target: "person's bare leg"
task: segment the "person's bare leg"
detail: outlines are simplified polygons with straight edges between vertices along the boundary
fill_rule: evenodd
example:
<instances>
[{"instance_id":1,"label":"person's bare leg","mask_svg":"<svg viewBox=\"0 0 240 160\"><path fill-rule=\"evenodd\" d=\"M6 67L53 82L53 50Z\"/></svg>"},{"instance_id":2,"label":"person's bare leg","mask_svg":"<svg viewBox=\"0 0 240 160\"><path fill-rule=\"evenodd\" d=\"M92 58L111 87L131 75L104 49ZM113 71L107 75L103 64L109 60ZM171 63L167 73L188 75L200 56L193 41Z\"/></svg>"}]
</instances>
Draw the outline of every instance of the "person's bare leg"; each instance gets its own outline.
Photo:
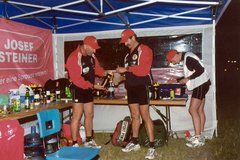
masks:
<instances>
[{"instance_id":1,"label":"person's bare leg","mask_svg":"<svg viewBox=\"0 0 240 160\"><path fill-rule=\"evenodd\" d=\"M152 142L154 142L154 137L153 124L152 120L150 116L149 107L149 105L140 105L140 110L142 118L144 122L148 137L149 137L149 141Z\"/></svg>"},{"instance_id":2,"label":"person's bare leg","mask_svg":"<svg viewBox=\"0 0 240 160\"><path fill-rule=\"evenodd\" d=\"M206 119L205 110L204 112L205 99L203 99L200 105L198 112L200 116L201 128L200 130L202 134L204 131L204 130Z\"/></svg>"},{"instance_id":3,"label":"person's bare leg","mask_svg":"<svg viewBox=\"0 0 240 160\"><path fill-rule=\"evenodd\" d=\"M192 118L193 123L195 132L195 135L200 135L201 133L201 121L200 116L198 112L199 109L202 101L200 99L192 98L191 99L189 110L189 112Z\"/></svg>"},{"instance_id":4,"label":"person's bare leg","mask_svg":"<svg viewBox=\"0 0 240 160\"><path fill-rule=\"evenodd\" d=\"M83 111L83 103L73 103L73 108L72 106L73 112L71 123L71 129L72 139L73 141L77 141L77 138L79 130L79 124Z\"/></svg>"},{"instance_id":5,"label":"person's bare leg","mask_svg":"<svg viewBox=\"0 0 240 160\"><path fill-rule=\"evenodd\" d=\"M140 120L140 114L139 105L137 104L129 104L130 112L131 112L132 124L132 135L133 137L137 137L139 136Z\"/></svg>"},{"instance_id":6,"label":"person's bare leg","mask_svg":"<svg viewBox=\"0 0 240 160\"><path fill-rule=\"evenodd\" d=\"M84 106L84 124L86 132L86 137L92 137L93 135L92 136L93 124L93 115L94 117L93 108L93 102L88 102L90 103L85 103Z\"/></svg>"}]
</instances>

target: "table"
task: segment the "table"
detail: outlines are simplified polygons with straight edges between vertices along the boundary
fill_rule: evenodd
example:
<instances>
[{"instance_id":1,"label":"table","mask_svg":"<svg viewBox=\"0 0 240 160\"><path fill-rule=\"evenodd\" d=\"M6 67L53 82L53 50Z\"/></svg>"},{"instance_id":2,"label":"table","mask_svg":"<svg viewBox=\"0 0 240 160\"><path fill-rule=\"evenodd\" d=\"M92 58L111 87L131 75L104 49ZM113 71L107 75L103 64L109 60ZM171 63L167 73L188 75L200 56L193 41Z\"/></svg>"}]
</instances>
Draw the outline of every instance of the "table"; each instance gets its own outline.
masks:
<instances>
[{"instance_id":1,"label":"table","mask_svg":"<svg viewBox=\"0 0 240 160\"><path fill-rule=\"evenodd\" d=\"M64 101L60 101L58 102L52 102L48 104L44 104L36 105L32 108L34 109L27 110L23 109L19 112L14 112L10 114L4 115L0 115L0 121L3 120L9 120L16 119L21 121L25 121L23 120L37 115L36 114L37 112L50 109L59 109L61 112L63 118L63 112L67 110L69 110L69 114L72 107L72 102L65 103Z\"/></svg>"},{"instance_id":2,"label":"table","mask_svg":"<svg viewBox=\"0 0 240 160\"><path fill-rule=\"evenodd\" d=\"M168 132L171 131L171 120L170 111L170 107L184 107L186 106L187 98L176 98L174 99L170 99L154 100L150 100L150 105L161 117L165 122L166 123L166 127ZM94 100L94 104L103 105L128 105L127 101L128 100L122 97L116 97L112 99L106 98L95 98ZM161 114L160 110L159 110L154 106L164 106L166 110L166 115Z\"/></svg>"},{"instance_id":3,"label":"table","mask_svg":"<svg viewBox=\"0 0 240 160\"><path fill-rule=\"evenodd\" d=\"M36 113L43 110L52 109L59 109L61 112L63 118L63 111L69 110L69 115L71 115L72 102L70 101L66 102L64 101L60 101L58 102L52 102L48 104L41 104L33 107L33 109L29 110L21 110L21 112L15 112L11 114L5 115L1 115L0 117L0 121L3 120L8 120L12 119L23 120L33 116L36 116ZM170 108L174 106L175 107L185 107L187 99L183 98L179 99L175 99L157 100L150 100L150 105L162 118L166 123L167 131L171 131L171 123ZM99 105L111 105L115 106L120 105L128 105L127 101L128 100L122 97L116 97L112 99L106 98L94 98L94 104ZM166 110L166 114L165 116L154 106L164 106ZM63 120L65 119L64 117Z\"/></svg>"}]
</instances>

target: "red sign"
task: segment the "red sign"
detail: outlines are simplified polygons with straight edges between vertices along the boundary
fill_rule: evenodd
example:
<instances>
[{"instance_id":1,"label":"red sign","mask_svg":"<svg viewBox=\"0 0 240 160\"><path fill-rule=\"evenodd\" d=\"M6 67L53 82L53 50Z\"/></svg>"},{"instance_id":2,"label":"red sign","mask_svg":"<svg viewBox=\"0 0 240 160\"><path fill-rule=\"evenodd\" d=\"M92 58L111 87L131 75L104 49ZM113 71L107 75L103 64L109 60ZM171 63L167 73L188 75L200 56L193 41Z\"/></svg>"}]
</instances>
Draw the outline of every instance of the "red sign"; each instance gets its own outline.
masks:
<instances>
[{"instance_id":1,"label":"red sign","mask_svg":"<svg viewBox=\"0 0 240 160\"><path fill-rule=\"evenodd\" d=\"M0 18L0 37L1 35L0 44L0 93L8 93L9 89L14 89L18 88L22 84L30 85L28 84L40 84L44 85L47 80L54 77L53 61L52 44L52 35L51 30L48 30L23 24Z\"/></svg>"}]
</instances>

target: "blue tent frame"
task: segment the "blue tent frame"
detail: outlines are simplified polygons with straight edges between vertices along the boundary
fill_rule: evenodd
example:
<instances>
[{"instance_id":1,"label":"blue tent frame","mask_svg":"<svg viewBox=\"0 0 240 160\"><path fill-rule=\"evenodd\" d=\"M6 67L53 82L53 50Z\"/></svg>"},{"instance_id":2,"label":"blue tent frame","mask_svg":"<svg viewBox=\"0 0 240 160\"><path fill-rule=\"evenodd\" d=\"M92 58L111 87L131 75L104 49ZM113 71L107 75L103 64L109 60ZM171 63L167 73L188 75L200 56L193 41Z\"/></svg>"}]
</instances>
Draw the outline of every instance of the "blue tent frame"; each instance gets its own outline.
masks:
<instances>
[{"instance_id":1,"label":"blue tent frame","mask_svg":"<svg viewBox=\"0 0 240 160\"><path fill-rule=\"evenodd\" d=\"M1 11L0 16L18 22L43 28L50 29L55 33L77 33L90 32L125 29L129 27L134 29L141 28L154 28L174 26L180 26L212 24L214 19L218 22L222 14L230 2L230 0L126 0L50 0L0 0L0 9Z\"/></svg>"}]
</instances>

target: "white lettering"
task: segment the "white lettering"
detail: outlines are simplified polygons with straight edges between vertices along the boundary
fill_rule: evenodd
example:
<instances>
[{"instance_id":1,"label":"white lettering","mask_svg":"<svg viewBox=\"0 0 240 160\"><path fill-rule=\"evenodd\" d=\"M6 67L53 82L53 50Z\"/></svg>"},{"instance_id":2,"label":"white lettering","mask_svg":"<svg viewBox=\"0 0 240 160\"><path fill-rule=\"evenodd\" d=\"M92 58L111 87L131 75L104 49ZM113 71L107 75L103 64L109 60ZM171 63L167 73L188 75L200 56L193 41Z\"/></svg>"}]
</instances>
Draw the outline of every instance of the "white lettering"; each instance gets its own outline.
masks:
<instances>
[{"instance_id":1,"label":"white lettering","mask_svg":"<svg viewBox=\"0 0 240 160\"><path fill-rule=\"evenodd\" d=\"M8 50L9 48L10 50L10 41L11 40L7 39L7 43L4 44L4 48Z\"/></svg>"},{"instance_id":2,"label":"white lettering","mask_svg":"<svg viewBox=\"0 0 240 160\"><path fill-rule=\"evenodd\" d=\"M33 49L34 47L32 42L22 41L18 41L14 39L13 40L7 39L6 44L5 42L4 47L6 50L10 50L10 49L14 50L14 51L18 49L18 50L23 51L33 51Z\"/></svg>"},{"instance_id":3,"label":"white lettering","mask_svg":"<svg viewBox=\"0 0 240 160\"><path fill-rule=\"evenodd\" d=\"M32 54L28 54L28 62L32 63Z\"/></svg>"},{"instance_id":4,"label":"white lettering","mask_svg":"<svg viewBox=\"0 0 240 160\"><path fill-rule=\"evenodd\" d=\"M29 53L22 53L10 52L6 52L0 51L0 63L5 63L3 62L12 63L10 62L15 63L37 63L38 61L38 56L37 54Z\"/></svg>"},{"instance_id":5,"label":"white lettering","mask_svg":"<svg viewBox=\"0 0 240 160\"><path fill-rule=\"evenodd\" d=\"M16 82L17 81L17 77L10 77L6 78L6 83Z\"/></svg>"},{"instance_id":6,"label":"white lettering","mask_svg":"<svg viewBox=\"0 0 240 160\"><path fill-rule=\"evenodd\" d=\"M29 47L28 42L24 42L24 45L25 51L29 51Z\"/></svg>"},{"instance_id":7,"label":"white lettering","mask_svg":"<svg viewBox=\"0 0 240 160\"><path fill-rule=\"evenodd\" d=\"M0 79L0 85L4 84L5 83L5 79Z\"/></svg>"},{"instance_id":8,"label":"white lettering","mask_svg":"<svg viewBox=\"0 0 240 160\"><path fill-rule=\"evenodd\" d=\"M23 63L27 63L27 56L28 55L24 54L22 56L22 61Z\"/></svg>"},{"instance_id":9,"label":"white lettering","mask_svg":"<svg viewBox=\"0 0 240 160\"><path fill-rule=\"evenodd\" d=\"M23 51L24 47L23 46L23 42L21 41L19 41L18 45L19 43L19 47L18 47L20 51Z\"/></svg>"},{"instance_id":10,"label":"white lettering","mask_svg":"<svg viewBox=\"0 0 240 160\"><path fill-rule=\"evenodd\" d=\"M13 53L12 57L12 61L15 63L19 62L18 61L18 54L17 53Z\"/></svg>"},{"instance_id":11,"label":"white lettering","mask_svg":"<svg viewBox=\"0 0 240 160\"><path fill-rule=\"evenodd\" d=\"M0 60L1 64L3 62L5 62L4 52L0 51Z\"/></svg>"},{"instance_id":12,"label":"white lettering","mask_svg":"<svg viewBox=\"0 0 240 160\"><path fill-rule=\"evenodd\" d=\"M7 62L10 62L10 57L12 54L12 52L7 52L5 53L7 57Z\"/></svg>"},{"instance_id":13,"label":"white lettering","mask_svg":"<svg viewBox=\"0 0 240 160\"><path fill-rule=\"evenodd\" d=\"M16 40L12 40L11 43L11 49L13 50L17 50L18 46L18 44Z\"/></svg>"},{"instance_id":14,"label":"white lettering","mask_svg":"<svg viewBox=\"0 0 240 160\"><path fill-rule=\"evenodd\" d=\"M33 54L33 63L37 63L37 54Z\"/></svg>"},{"instance_id":15,"label":"white lettering","mask_svg":"<svg viewBox=\"0 0 240 160\"><path fill-rule=\"evenodd\" d=\"M35 76L41 76L49 74L48 73L48 71L43 71L39 72L37 72L36 71Z\"/></svg>"},{"instance_id":16,"label":"white lettering","mask_svg":"<svg viewBox=\"0 0 240 160\"><path fill-rule=\"evenodd\" d=\"M31 42L29 42L29 47L31 52L33 49L33 43Z\"/></svg>"},{"instance_id":17,"label":"white lettering","mask_svg":"<svg viewBox=\"0 0 240 160\"><path fill-rule=\"evenodd\" d=\"M18 81L19 79L20 81L26 79L24 80L34 78L34 73L31 74L22 74L20 75L19 73L18 77Z\"/></svg>"}]
</instances>

